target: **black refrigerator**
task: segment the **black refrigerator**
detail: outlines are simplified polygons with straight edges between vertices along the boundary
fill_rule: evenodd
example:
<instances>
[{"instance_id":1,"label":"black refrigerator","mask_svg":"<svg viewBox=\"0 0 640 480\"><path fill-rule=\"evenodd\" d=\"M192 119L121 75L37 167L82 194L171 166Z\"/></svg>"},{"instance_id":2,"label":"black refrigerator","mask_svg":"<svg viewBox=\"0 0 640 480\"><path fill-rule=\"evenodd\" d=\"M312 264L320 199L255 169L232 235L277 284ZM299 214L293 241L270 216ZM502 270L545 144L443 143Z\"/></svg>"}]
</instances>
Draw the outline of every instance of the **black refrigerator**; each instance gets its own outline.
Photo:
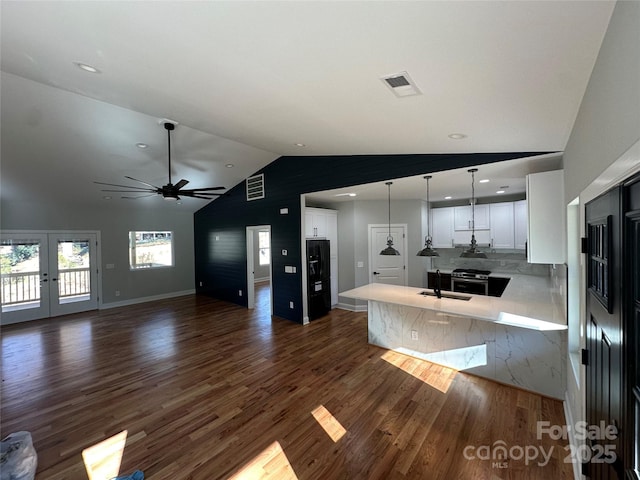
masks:
<instances>
[{"instance_id":1,"label":"black refrigerator","mask_svg":"<svg viewBox=\"0 0 640 480\"><path fill-rule=\"evenodd\" d=\"M329 240L314 240L306 240L307 248L306 256L307 262L308 309L309 320L313 320L321 317L328 313L331 308L330 275L330 244Z\"/></svg>"}]
</instances>

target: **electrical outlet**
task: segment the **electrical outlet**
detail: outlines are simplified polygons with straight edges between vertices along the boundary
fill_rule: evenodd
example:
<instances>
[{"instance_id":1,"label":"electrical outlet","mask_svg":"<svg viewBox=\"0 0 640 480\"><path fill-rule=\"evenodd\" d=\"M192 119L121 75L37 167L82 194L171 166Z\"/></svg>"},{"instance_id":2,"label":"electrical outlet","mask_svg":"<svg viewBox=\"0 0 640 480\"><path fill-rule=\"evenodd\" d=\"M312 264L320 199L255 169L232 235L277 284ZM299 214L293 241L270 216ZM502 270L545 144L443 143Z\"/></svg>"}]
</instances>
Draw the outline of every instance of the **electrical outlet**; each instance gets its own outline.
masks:
<instances>
[{"instance_id":1,"label":"electrical outlet","mask_svg":"<svg viewBox=\"0 0 640 480\"><path fill-rule=\"evenodd\" d=\"M295 308L294 307L294 303L295 302L291 301L289 302L290 308L291 309Z\"/></svg>"},{"instance_id":2,"label":"electrical outlet","mask_svg":"<svg viewBox=\"0 0 640 480\"><path fill-rule=\"evenodd\" d=\"M120 291L118 290L115 291L115 296L118 297L120 296Z\"/></svg>"},{"instance_id":3,"label":"electrical outlet","mask_svg":"<svg viewBox=\"0 0 640 480\"><path fill-rule=\"evenodd\" d=\"M243 291L241 290L239 290L239 293L238 293L241 298L243 295Z\"/></svg>"},{"instance_id":4,"label":"electrical outlet","mask_svg":"<svg viewBox=\"0 0 640 480\"><path fill-rule=\"evenodd\" d=\"M418 331L416 330L411 330L411 339L414 340L418 340Z\"/></svg>"}]
</instances>

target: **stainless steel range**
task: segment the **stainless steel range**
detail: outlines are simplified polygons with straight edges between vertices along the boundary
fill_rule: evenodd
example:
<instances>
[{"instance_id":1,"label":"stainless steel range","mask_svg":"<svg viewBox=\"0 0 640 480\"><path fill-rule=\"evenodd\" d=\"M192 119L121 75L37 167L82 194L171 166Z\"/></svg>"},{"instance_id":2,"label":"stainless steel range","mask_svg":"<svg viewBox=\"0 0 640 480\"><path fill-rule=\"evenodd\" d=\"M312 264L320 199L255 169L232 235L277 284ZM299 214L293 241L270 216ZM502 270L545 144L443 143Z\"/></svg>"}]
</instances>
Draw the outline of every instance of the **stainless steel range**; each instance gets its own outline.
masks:
<instances>
[{"instance_id":1,"label":"stainless steel range","mask_svg":"<svg viewBox=\"0 0 640 480\"><path fill-rule=\"evenodd\" d=\"M461 269L454 269L451 275L451 290L455 292L482 295L488 295L488 287L490 271L473 269Z\"/></svg>"}]
</instances>

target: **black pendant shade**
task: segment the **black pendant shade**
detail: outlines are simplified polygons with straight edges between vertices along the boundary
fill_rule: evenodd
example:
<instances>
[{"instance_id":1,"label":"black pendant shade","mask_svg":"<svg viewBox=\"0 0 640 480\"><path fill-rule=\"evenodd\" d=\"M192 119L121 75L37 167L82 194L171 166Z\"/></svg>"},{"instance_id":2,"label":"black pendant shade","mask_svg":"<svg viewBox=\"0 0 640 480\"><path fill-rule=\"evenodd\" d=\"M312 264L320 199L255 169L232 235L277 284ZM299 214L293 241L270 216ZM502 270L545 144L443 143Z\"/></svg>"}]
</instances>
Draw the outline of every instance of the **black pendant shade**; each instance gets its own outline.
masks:
<instances>
[{"instance_id":1,"label":"black pendant shade","mask_svg":"<svg viewBox=\"0 0 640 480\"><path fill-rule=\"evenodd\" d=\"M472 177L472 197L471 201L472 211L472 233L470 245L470 248L464 251L460 256L464 258L487 258L487 255L479 250L478 250L476 241L475 236L475 200L474 177L475 172L479 169L474 168L468 170Z\"/></svg>"},{"instance_id":2,"label":"black pendant shade","mask_svg":"<svg viewBox=\"0 0 640 480\"><path fill-rule=\"evenodd\" d=\"M383 249L380 253L380 255L401 255L393 246L393 238L391 235L391 226L390 203L390 187L392 184L392 182L385 182L388 187L388 214L389 212L388 221L388 225L389 227L387 241L387 247Z\"/></svg>"},{"instance_id":3,"label":"black pendant shade","mask_svg":"<svg viewBox=\"0 0 640 480\"><path fill-rule=\"evenodd\" d=\"M417 253L417 256L428 257L432 257L439 256L439 253L433 249L432 244L432 239L430 235L430 229L429 225L431 221L431 214L429 194L429 180L433 177L428 175L423 178L426 179L427 185L427 206L429 213L428 217L427 230L427 235L425 238L425 244L424 248Z\"/></svg>"}]
</instances>

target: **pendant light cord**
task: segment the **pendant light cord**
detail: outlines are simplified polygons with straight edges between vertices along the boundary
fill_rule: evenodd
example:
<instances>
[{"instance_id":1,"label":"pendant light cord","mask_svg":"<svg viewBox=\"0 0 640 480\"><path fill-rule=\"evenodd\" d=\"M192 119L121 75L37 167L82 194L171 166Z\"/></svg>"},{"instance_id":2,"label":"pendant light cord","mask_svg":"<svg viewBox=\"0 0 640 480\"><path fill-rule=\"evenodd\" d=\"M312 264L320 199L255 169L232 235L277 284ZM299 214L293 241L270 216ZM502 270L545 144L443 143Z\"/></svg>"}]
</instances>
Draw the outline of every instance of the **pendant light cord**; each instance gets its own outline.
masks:
<instances>
[{"instance_id":1,"label":"pendant light cord","mask_svg":"<svg viewBox=\"0 0 640 480\"><path fill-rule=\"evenodd\" d=\"M474 236L475 232L475 198L474 177L474 170L473 168L471 172L472 176L472 236Z\"/></svg>"},{"instance_id":2,"label":"pendant light cord","mask_svg":"<svg viewBox=\"0 0 640 480\"><path fill-rule=\"evenodd\" d=\"M388 184L387 182L388 188L388 238L392 237L391 236L390 229L391 218L390 211L390 190L391 182L389 182Z\"/></svg>"},{"instance_id":3,"label":"pendant light cord","mask_svg":"<svg viewBox=\"0 0 640 480\"><path fill-rule=\"evenodd\" d=\"M431 216L430 199L429 184L430 176L426 176L427 188L427 207L429 215L428 221L427 224L427 237L431 239L430 230L430 225L431 221L430 214Z\"/></svg>"}]
</instances>

